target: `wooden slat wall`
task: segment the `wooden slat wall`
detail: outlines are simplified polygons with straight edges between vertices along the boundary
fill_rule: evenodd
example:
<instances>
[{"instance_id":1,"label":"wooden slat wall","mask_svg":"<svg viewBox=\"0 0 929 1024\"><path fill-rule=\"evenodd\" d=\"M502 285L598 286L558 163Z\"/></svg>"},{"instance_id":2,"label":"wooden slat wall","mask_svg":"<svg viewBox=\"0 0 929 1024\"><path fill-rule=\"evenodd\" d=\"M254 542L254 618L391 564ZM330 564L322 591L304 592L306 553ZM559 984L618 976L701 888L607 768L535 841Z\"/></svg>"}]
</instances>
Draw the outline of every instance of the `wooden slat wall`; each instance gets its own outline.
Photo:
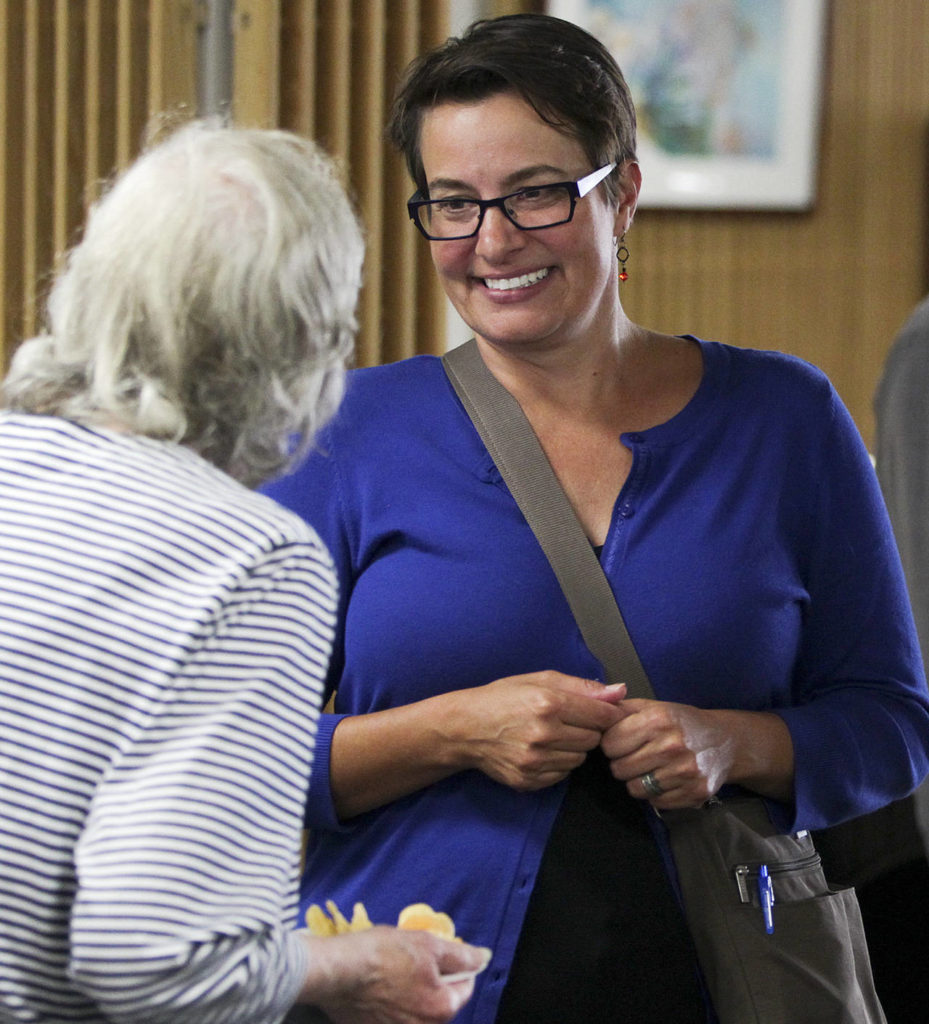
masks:
<instances>
[{"instance_id":1,"label":"wooden slat wall","mask_svg":"<svg viewBox=\"0 0 929 1024\"><path fill-rule=\"evenodd\" d=\"M821 366L835 382L868 443L873 442L872 396L893 334L926 290L929 243L929 4L924 0L899 0L884 6L865 0L832 0L823 81L823 110L817 202L809 213L642 210L627 239L632 255L624 297L630 315L648 325L735 343L794 352ZM425 249L409 230L402 205L410 186L393 155L378 148L386 97L407 59L444 35L444 4L401 0L282 0L284 16L282 55L282 122L316 137L347 162L371 236L360 355L362 364L396 359L416 351L441 351L444 316ZM544 0L488 0L479 6L487 15L544 9ZM376 82L382 74L385 96L378 100Z\"/></svg>"},{"instance_id":2,"label":"wooden slat wall","mask_svg":"<svg viewBox=\"0 0 929 1024\"><path fill-rule=\"evenodd\" d=\"M138 151L149 116L185 105L193 113L197 88L196 49L197 18L203 13L195 0L0 0L0 125L3 129L0 145L0 321L4 353L38 328L41 281L74 237L100 178L129 163ZM444 348L445 304L429 264L428 251L411 232L403 207L410 190L401 162L383 143L383 127L394 82L412 56L446 37L448 24L447 0L236 0L231 17L235 63L232 109L236 123L264 126L282 125L316 138L341 161L367 227L369 255L360 309L359 363L366 364Z\"/></svg>"},{"instance_id":3,"label":"wooden slat wall","mask_svg":"<svg viewBox=\"0 0 929 1024\"><path fill-rule=\"evenodd\" d=\"M235 0L232 21L232 42L234 58L234 73L232 107L236 122L242 125L273 128L279 124L281 76L280 68L282 35L280 0Z\"/></svg>"},{"instance_id":4,"label":"wooden slat wall","mask_svg":"<svg viewBox=\"0 0 929 1024\"><path fill-rule=\"evenodd\" d=\"M891 339L911 309L929 288L929 159L929 4L924 0L899 0L883 6L866 0L832 0L823 83L824 105L816 206L807 213L640 211L627 240L632 256L625 292L625 306L634 319L671 332L687 331L736 344L794 352L822 367L836 385L869 445L874 441L872 398Z\"/></svg>"},{"instance_id":5,"label":"wooden slat wall","mask_svg":"<svg viewBox=\"0 0 929 1024\"><path fill-rule=\"evenodd\" d=\"M832 0L824 81L824 105L817 202L809 213L641 211L627 239L632 256L623 298L633 318L663 330L693 332L723 341L793 351L822 366L835 382L869 443L873 440L872 397L892 335L929 286L929 2L901 0L883 6L868 0ZM0 329L5 352L36 325L36 285L74 232L97 180L134 156L150 112L194 101L197 0L0 0ZM427 252L406 219L404 204L411 188L399 159L382 140L390 94L407 60L445 37L449 22L449 0L236 0L234 114L242 123L281 125L316 138L341 161L367 226L369 240L358 362L368 364L444 349L445 306ZM544 0L483 0L479 9L489 15L544 8Z\"/></svg>"},{"instance_id":6,"label":"wooden slat wall","mask_svg":"<svg viewBox=\"0 0 929 1024\"><path fill-rule=\"evenodd\" d=\"M400 159L384 142L384 125L393 88L403 68L416 54L446 37L448 29L447 3L425 0L282 0L281 125L316 138L343 166L365 224L368 242L364 290L361 299L357 362L362 365L395 360L419 351L440 352L444 349L445 301L432 273L427 250L411 232L404 204L412 190Z\"/></svg>"},{"instance_id":7,"label":"wooden slat wall","mask_svg":"<svg viewBox=\"0 0 929 1024\"><path fill-rule=\"evenodd\" d=\"M74 241L89 202L98 194L100 181L131 161L140 146L150 114L185 104L190 111L195 100L196 0L0 0L0 345L7 356L18 341L40 329L42 291L57 258Z\"/></svg>"}]
</instances>

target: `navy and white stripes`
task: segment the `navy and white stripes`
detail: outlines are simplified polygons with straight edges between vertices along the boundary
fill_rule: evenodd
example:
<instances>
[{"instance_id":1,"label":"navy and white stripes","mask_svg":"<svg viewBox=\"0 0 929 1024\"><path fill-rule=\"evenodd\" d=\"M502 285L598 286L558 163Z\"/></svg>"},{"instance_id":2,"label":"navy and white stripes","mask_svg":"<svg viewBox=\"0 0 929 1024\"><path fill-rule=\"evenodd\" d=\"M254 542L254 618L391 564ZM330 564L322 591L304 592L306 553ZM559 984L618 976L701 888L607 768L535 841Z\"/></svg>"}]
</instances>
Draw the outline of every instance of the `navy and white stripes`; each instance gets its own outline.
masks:
<instances>
[{"instance_id":1,"label":"navy and white stripes","mask_svg":"<svg viewBox=\"0 0 929 1024\"><path fill-rule=\"evenodd\" d=\"M0 414L0 1021L269 1022L280 1019L300 986L306 965L304 947L291 931L302 812L316 721L335 620L336 584L329 556L308 528L264 497L250 492L182 447L51 419Z\"/></svg>"}]
</instances>

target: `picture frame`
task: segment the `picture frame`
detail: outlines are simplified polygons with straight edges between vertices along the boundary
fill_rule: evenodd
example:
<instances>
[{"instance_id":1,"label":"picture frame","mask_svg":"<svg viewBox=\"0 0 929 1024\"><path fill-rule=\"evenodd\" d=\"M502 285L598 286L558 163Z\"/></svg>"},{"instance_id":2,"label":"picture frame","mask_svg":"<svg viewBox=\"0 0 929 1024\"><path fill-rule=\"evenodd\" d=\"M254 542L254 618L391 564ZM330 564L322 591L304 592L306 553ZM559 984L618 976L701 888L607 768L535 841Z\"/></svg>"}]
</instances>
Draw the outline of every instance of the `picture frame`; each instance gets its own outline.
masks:
<instances>
[{"instance_id":1,"label":"picture frame","mask_svg":"<svg viewBox=\"0 0 929 1024\"><path fill-rule=\"evenodd\" d=\"M638 115L638 158L644 177L639 206L660 208L805 210L815 203L827 0L548 0L547 12L582 26L603 42L618 61L632 92Z\"/></svg>"}]
</instances>

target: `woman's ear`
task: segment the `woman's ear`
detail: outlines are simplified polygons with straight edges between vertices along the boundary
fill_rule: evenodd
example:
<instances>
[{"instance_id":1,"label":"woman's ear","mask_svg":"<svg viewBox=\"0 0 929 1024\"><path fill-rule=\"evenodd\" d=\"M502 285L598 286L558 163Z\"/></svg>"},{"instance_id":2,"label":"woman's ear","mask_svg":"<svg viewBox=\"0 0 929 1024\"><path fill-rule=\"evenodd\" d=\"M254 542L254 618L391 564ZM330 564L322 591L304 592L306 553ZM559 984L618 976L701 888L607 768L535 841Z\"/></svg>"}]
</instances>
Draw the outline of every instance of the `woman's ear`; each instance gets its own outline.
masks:
<instances>
[{"instance_id":1,"label":"woman's ear","mask_svg":"<svg viewBox=\"0 0 929 1024\"><path fill-rule=\"evenodd\" d=\"M627 160L620 168L617 197L618 203L615 225L615 235L621 238L632 224L637 206L642 179L641 170L636 160Z\"/></svg>"}]
</instances>

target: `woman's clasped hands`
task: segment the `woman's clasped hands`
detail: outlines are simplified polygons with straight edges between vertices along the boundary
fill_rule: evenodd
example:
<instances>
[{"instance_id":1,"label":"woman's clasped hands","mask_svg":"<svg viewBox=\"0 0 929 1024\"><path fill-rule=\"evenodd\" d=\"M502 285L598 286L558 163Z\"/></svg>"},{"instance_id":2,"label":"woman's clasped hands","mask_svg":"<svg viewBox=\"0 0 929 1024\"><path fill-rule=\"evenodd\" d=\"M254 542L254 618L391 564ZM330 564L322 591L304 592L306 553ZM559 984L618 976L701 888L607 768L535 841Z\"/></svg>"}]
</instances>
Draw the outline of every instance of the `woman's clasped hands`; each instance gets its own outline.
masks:
<instances>
[{"instance_id":1,"label":"woman's clasped hands","mask_svg":"<svg viewBox=\"0 0 929 1024\"><path fill-rule=\"evenodd\" d=\"M626 694L625 684L606 686L596 681L568 675L555 671L542 671L498 679L473 691L465 691L467 699L462 710L474 723L460 722L467 740L465 749L473 767L510 788L527 791L541 789L559 782L583 762L588 752L599 745L605 732L622 720L622 712L618 706Z\"/></svg>"},{"instance_id":2,"label":"woman's clasped hands","mask_svg":"<svg viewBox=\"0 0 929 1024\"><path fill-rule=\"evenodd\" d=\"M471 711L481 716L482 727L471 730L468 747L473 766L502 784L524 791L538 790L561 781L584 761L589 751L601 746L616 779L626 783L629 794L665 809L699 806L729 780L737 765L739 752L778 726L779 720L763 714L709 710L652 699L627 699L625 684L608 685L554 671L544 671L502 678L478 689L481 700L472 699Z\"/></svg>"},{"instance_id":3,"label":"woman's clasped hands","mask_svg":"<svg viewBox=\"0 0 929 1024\"><path fill-rule=\"evenodd\" d=\"M793 797L793 744L784 719L771 712L727 709L705 709L661 700L629 699L619 704L620 719L604 732L600 745L610 762L613 777L625 782L630 795L651 802L656 808L668 810L700 806L717 793L724 784L738 784L758 794L775 800L788 801Z\"/></svg>"}]
</instances>

